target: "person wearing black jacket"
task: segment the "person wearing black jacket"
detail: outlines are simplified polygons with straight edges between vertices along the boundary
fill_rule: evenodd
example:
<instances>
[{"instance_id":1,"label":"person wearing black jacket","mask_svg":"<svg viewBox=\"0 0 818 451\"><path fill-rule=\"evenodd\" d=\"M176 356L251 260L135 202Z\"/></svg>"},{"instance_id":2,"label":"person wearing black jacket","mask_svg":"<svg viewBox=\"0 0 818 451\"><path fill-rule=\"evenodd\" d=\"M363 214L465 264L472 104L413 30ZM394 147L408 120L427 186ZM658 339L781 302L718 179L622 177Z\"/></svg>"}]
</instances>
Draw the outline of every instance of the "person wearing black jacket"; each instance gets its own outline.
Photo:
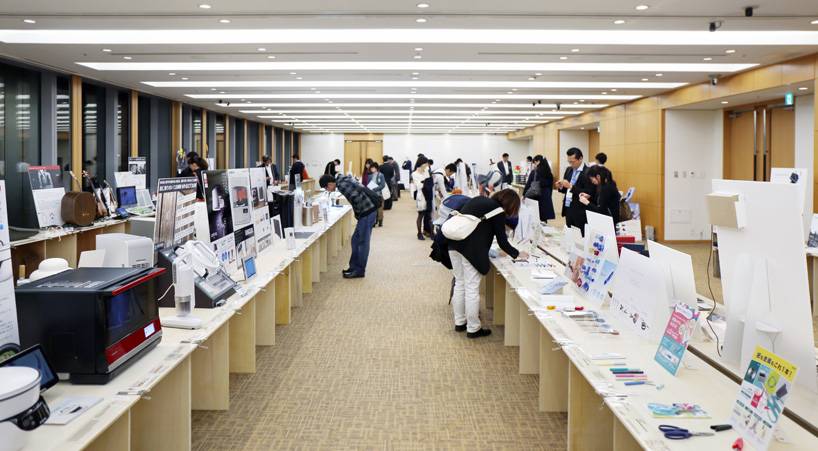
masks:
<instances>
[{"instance_id":1,"label":"person wearing black jacket","mask_svg":"<svg viewBox=\"0 0 818 451\"><path fill-rule=\"evenodd\" d=\"M581 150L575 147L571 147L567 152L569 166L564 173L564 178L555 183L560 192L565 194L562 211L562 216L565 217L566 225L578 227L582 232L584 237L584 226L587 222L585 205L579 201L580 194L585 193L590 194L593 190L593 186L588 178L586 174L586 167L583 162L583 155Z\"/></svg>"},{"instance_id":2,"label":"person wearing black jacket","mask_svg":"<svg viewBox=\"0 0 818 451\"><path fill-rule=\"evenodd\" d=\"M459 241L447 240L455 281L452 302L456 332L468 331L468 338L475 338L490 335L492 330L482 328L479 317L479 286L481 278L489 272L489 250L495 237L501 249L514 258L528 258L528 254L517 250L509 243L506 233L507 228L516 228L520 206L520 197L514 190L504 189L493 194L490 198L481 196L473 198L465 203L460 209L460 213L471 215L480 218L501 207L502 212L480 223L468 237Z\"/></svg>"},{"instance_id":3,"label":"person wearing black jacket","mask_svg":"<svg viewBox=\"0 0 818 451\"><path fill-rule=\"evenodd\" d=\"M509 185L513 184L513 171L512 166L510 161L509 163L509 154L505 153L502 156L502 161L497 163L497 167L502 176L502 183L505 183Z\"/></svg>"},{"instance_id":4,"label":"person wearing black jacket","mask_svg":"<svg viewBox=\"0 0 818 451\"><path fill-rule=\"evenodd\" d=\"M296 188L295 179L295 175L301 176L305 168L304 164L299 160L299 154L292 154L293 163L289 172L289 183L288 190L293 192Z\"/></svg>"},{"instance_id":5,"label":"person wearing black jacket","mask_svg":"<svg viewBox=\"0 0 818 451\"><path fill-rule=\"evenodd\" d=\"M587 175L590 180L596 187L592 194L588 194L584 193L580 194L580 201L591 211L612 217L615 224L620 222L619 205L621 197L615 181L612 178L611 171L600 165L595 165L587 170Z\"/></svg>"},{"instance_id":6,"label":"person wearing black jacket","mask_svg":"<svg viewBox=\"0 0 818 451\"><path fill-rule=\"evenodd\" d=\"M541 194L538 201L539 220L545 222L556 218L552 200L552 191L554 183L554 178L548 162L542 155L536 155L533 160L534 169L532 170L524 189L523 198L534 183L539 184Z\"/></svg>"},{"instance_id":7,"label":"person wearing black jacket","mask_svg":"<svg viewBox=\"0 0 818 451\"><path fill-rule=\"evenodd\" d=\"M198 153L194 152L188 152L185 157L186 163L187 161L188 166L183 169L179 172L179 177L190 177L194 176L193 171L190 167L190 164L198 159L199 157Z\"/></svg>"},{"instance_id":8,"label":"person wearing black jacket","mask_svg":"<svg viewBox=\"0 0 818 451\"><path fill-rule=\"evenodd\" d=\"M340 165L341 163L339 159L334 159L336 160L331 161L325 166L325 170L324 174L327 175L332 175L333 177L337 175L336 165Z\"/></svg>"},{"instance_id":9,"label":"person wearing black jacket","mask_svg":"<svg viewBox=\"0 0 818 451\"><path fill-rule=\"evenodd\" d=\"M395 190L394 181L395 172L394 171L394 166L388 161L392 158L385 156L383 158L383 164L379 166L380 173L383 174L386 180L387 187L389 188L390 194L390 199L392 198L392 194Z\"/></svg>"},{"instance_id":10,"label":"person wearing black jacket","mask_svg":"<svg viewBox=\"0 0 818 451\"><path fill-rule=\"evenodd\" d=\"M257 167L265 169L267 185L278 185L281 178L276 165L272 163L272 158L268 155L263 155L262 158L262 164Z\"/></svg>"}]
</instances>

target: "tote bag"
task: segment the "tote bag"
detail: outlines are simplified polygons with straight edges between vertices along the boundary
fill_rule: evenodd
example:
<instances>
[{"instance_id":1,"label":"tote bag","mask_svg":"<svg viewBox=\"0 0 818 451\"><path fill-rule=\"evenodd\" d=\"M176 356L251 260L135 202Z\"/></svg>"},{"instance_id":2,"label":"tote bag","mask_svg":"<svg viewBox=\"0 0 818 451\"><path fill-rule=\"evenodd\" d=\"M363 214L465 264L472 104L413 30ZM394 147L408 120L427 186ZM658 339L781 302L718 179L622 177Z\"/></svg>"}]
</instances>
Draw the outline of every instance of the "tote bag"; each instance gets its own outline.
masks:
<instances>
[{"instance_id":1,"label":"tote bag","mask_svg":"<svg viewBox=\"0 0 818 451\"><path fill-rule=\"evenodd\" d=\"M534 178L530 187L526 192L525 197L533 200L537 200L542 196L541 190L541 186L538 181L538 175L536 169L534 172Z\"/></svg>"},{"instance_id":2,"label":"tote bag","mask_svg":"<svg viewBox=\"0 0 818 451\"><path fill-rule=\"evenodd\" d=\"M499 207L480 218L475 216L466 214L462 214L457 211L453 211L451 216L441 227L441 231L446 238L455 241L461 241L468 237L476 228L480 223L499 214L503 213L503 209Z\"/></svg>"}]
</instances>

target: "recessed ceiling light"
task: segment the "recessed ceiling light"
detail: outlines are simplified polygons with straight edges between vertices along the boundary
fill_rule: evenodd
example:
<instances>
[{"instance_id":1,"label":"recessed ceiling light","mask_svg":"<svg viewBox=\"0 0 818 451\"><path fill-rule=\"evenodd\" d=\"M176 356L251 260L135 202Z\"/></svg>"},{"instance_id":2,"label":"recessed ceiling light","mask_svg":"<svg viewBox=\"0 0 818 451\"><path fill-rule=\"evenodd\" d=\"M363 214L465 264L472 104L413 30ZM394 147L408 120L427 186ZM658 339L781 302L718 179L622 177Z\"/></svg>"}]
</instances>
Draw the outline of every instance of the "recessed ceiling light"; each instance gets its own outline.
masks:
<instances>
[{"instance_id":1,"label":"recessed ceiling light","mask_svg":"<svg viewBox=\"0 0 818 451\"><path fill-rule=\"evenodd\" d=\"M602 95L606 95L609 93L605 92L601 92Z\"/></svg>"},{"instance_id":2,"label":"recessed ceiling light","mask_svg":"<svg viewBox=\"0 0 818 451\"><path fill-rule=\"evenodd\" d=\"M420 55L415 55L414 58L416 59L420 59L423 57Z\"/></svg>"},{"instance_id":3,"label":"recessed ceiling light","mask_svg":"<svg viewBox=\"0 0 818 451\"><path fill-rule=\"evenodd\" d=\"M417 51L423 51L423 48L418 47L413 50Z\"/></svg>"},{"instance_id":4,"label":"recessed ceiling light","mask_svg":"<svg viewBox=\"0 0 818 451\"><path fill-rule=\"evenodd\" d=\"M800 87L799 90L808 90L808 87Z\"/></svg>"},{"instance_id":5,"label":"recessed ceiling light","mask_svg":"<svg viewBox=\"0 0 818 451\"><path fill-rule=\"evenodd\" d=\"M513 92L509 91L508 90L507 94L513 94Z\"/></svg>"},{"instance_id":6,"label":"recessed ceiling light","mask_svg":"<svg viewBox=\"0 0 818 451\"><path fill-rule=\"evenodd\" d=\"M35 24L36 22L35 20L29 19L23 19L23 22L26 23L31 24Z\"/></svg>"},{"instance_id":7,"label":"recessed ceiling light","mask_svg":"<svg viewBox=\"0 0 818 451\"><path fill-rule=\"evenodd\" d=\"M168 75L173 76L177 75L174 73L169 73Z\"/></svg>"},{"instance_id":8,"label":"recessed ceiling light","mask_svg":"<svg viewBox=\"0 0 818 451\"><path fill-rule=\"evenodd\" d=\"M420 78L418 77L412 77L412 80L417 80Z\"/></svg>"},{"instance_id":9,"label":"recessed ceiling light","mask_svg":"<svg viewBox=\"0 0 818 451\"><path fill-rule=\"evenodd\" d=\"M187 77L183 77L180 79L184 80L188 80L188 78Z\"/></svg>"},{"instance_id":10,"label":"recessed ceiling light","mask_svg":"<svg viewBox=\"0 0 818 451\"><path fill-rule=\"evenodd\" d=\"M540 76L543 74L541 73L535 73L535 76Z\"/></svg>"},{"instance_id":11,"label":"recessed ceiling light","mask_svg":"<svg viewBox=\"0 0 818 451\"><path fill-rule=\"evenodd\" d=\"M224 94L227 92L223 91L220 91L220 94Z\"/></svg>"},{"instance_id":12,"label":"recessed ceiling light","mask_svg":"<svg viewBox=\"0 0 818 451\"><path fill-rule=\"evenodd\" d=\"M277 57L273 55L270 55L266 57L269 59L274 59Z\"/></svg>"},{"instance_id":13,"label":"recessed ceiling light","mask_svg":"<svg viewBox=\"0 0 818 451\"><path fill-rule=\"evenodd\" d=\"M290 75L295 75L298 73L294 72L290 72Z\"/></svg>"},{"instance_id":14,"label":"recessed ceiling light","mask_svg":"<svg viewBox=\"0 0 818 451\"><path fill-rule=\"evenodd\" d=\"M107 48L102 49L103 52L112 52L112 50Z\"/></svg>"},{"instance_id":15,"label":"recessed ceiling light","mask_svg":"<svg viewBox=\"0 0 818 451\"><path fill-rule=\"evenodd\" d=\"M426 3L420 3L416 5L418 6L416 7L421 8L428 8L430 5Z\"/></svg>"},{"instance_id":16,"label":"recessed ceiling light","mask_svg":"<svg viewBox=\"0 0 818 451\"><path fill-rule=\"evenodd\" d=\"M415 22L420 23L425 23L427 20L424 18L419 18L415 20L417 21Z\"/></svg>"},{"instance_id":17,"label":"recessed ceiling light","mask_svg":"<svg viewBox=\"0 0 818 451\"><path fill-rule=\"evenodd\" d=\"M619 25L619 24L623 24L627 21L619 19L621 20L617 20L613 21L613 23Z\"/></svg>"},{"instance_id":18,"label":"recessed ceiling light","mask_svg":"<svg viewBox=\"0 0 818 451\"><path fill-rule=\"evenodd\" d=\"M610 91L615 92L618 90L615 88L612 89L610 89Z\"/></svg>"},{"instance_id":19,"label":"recessed ceiling light","mask_svg":"<svg viewBox=\"0 0 818 451\"><path fill-rule=\"evenodd\" d=\"M730 54L734 53L737 51L733 49L728 49L730 50L726 50L725 53Z\"/></svg>"},{"instance_id":20,"label":"recessed ceiling light","mask_svg":"<svg viewBox=\"0 0 818 451\"><path fill-rule=\"evenodd\" d=\"M416 76L420 74L416 72L415 72L414 72L411 74Z\"/></svg>"},{"instance_id":21,"label":"recessed ceiling light","mask_svg":"<svg viewBox=\"0 0 818 451\"><path fill-rule=\"evenodd\" d=\"M216 88L211 88L211 91L216 91Z\"/></svg>"},{"instance_id":22,"label":"recessed ceiling light","mask_svg":"<svg viewBox=\"0 0 818 451\"><path fill-rule=\"evenodd\" d=\"M315 91L316 94L320 94L320 91Z\"/></svg>"},{"instance_id":23,"label":"recessed ceiling light","mask_svg":"<svg viewBox=\"0 0 818 451\"><path fill-rule=\"evenodd\" d=\"M639 5L635 7L636 10L640 10L640 11L649 9L649 6L647 5Z\"/></svg>"},{"instance_id":24,"label":"recessed ceiling light","mask_svg":"<svg viewBox=\"0 0 818 451\"><path fill-rule=\"evenodd\" d=\"M818 20L814 20L809 23L811 24L818 24Z\"/></svg>"},{"instance_id":25,"label":"recessed ceiling light","mask_svg":"<svg viewBox=\"0 0 818 451\"><path fill-rule=\"evenodd\" d=\"M242 101L246 101L246 99L239 99Z\"/></svg>"},{"instance_id":26,"label":"recessed ceiling light","mask_svg":"<svg viewBox=\"0 0 818 451\"><path fill-rule=\"evenodd\" d=\"M580 52L580 49L576 48L575 49L571 49L571 52Z\"/></svg>"},{"instance_id":27,"label":"recessed ceiling light","mask_svg":"<svg viewBox=\"0 0 818 451\"><path fill-rule=\"evenodd\" d=\"M512 91L517 91L518 89L517 88L513 88Z\"/></svg>"},{"instance_id":28,"label":"recessed ceiling light","mask_svg":"<svg viewBox=\"0 0 818 451\"><path fill-rule=\"evenodd\" d=\"M730 102L726 101L722 101L721 103L723 104L727 104Z\"/></svg>"},{"instance_id":29,"label":"recessed ceiling light","mask_svg":"<svg viewBox=\"0 0 818 451\"><path fill-rule=\"evenodd\" d=\"M258 51L263 51L261 52L268 50L265 48L257 48Z\"/></svg>"},{"instance_id":30,"label":"recessed ceiling light","mask_svg":"<svg viewBox=\"0 0 818 451\"><path fill-rule=\"evenodd\" d=\"M316 90L316 88L312 87L314 88L309 88L312 90Z\"/></svg>"},{"instance_id":31,"label":"recessed ceiling light","mask_svg":"<svg viewBox=\"0 0 818 451\"><path fill-rule=\"evenodd\" d=\"M199 4L198 7L202 9L211 9L211 5L205 4Z\"/></svg>"},{"instance_id":32,"label":"recessed ceiling light","mask_svg":"<svg viewBox=\"0 0 818 451\"><path fill-rule=\"evenodd\" d=\"M660 77L664 76L662 75L664 74L658 73L656 74L655 75L655 76Z\"/></svg>"},{"instance_id":33,"label":"recessed ceiling light","mask_svg":"<svg viewBox=\"0 0 818 451\"><path fill-rule=\"evenodd\" d=\"M566 60L569 58L566 56L562 56L558 59L562 60Z\"/></svg>"},{"instance_id":34,"label":"recessed ceiling light","mask_svg":"<svg viewBox=\"0 0 818 451\"><path fill-rule=\"evenodd\" d=\"M302 77L296 77L296 80L301 80L304 78Z\"/></svg>"},{"instance_id":35,"label":"recessed ceiling light","mask_svg":"<svg viewBox=\"0 0 818 451\"><path fill-rule=\"evenodd\" d=\"M125 56L125 57L122 58L126 60L130 60L133 58L129 56Z\"/></svg>"},{"instance_id":36,"label":"recessed ceiling light","mask_svg":"<svg viewBox=\"0 0 818 451\"><path fill-rule=\"evenodd\" d=\"M535 80L535 78L533 77L529 77L528 80L531 81Z\"/></svg>"},{"instance_id":37,"label":"recessed ceiling light","mask_svg":"<svg viewBox=\"0 0 818 451\"><path fill-rule=\"evenodd\" d=\"M712 61L713 58L711 57L706 57L702 59L705 61Z\"/></svg>"},{"instance_id":38,"label":"recessed ceiling light","mask_svg":"<svg viewBox=\"0 0 818 451\"><path fill-rule=\"evenodd\" d=\"M231 20L227 19L220 19L219 22L224 24L231 23Z\"/></svg>"},{"instance_id":39,"label":"recessed ceiling light","mask_svg":"<svg viewBox=\"0 0 818 451\"><path fill-rule=\"evenodd\" d=\"M649 79L647 78L642 78L641 81L649 81Z\"/></svg>"}]
</instances>

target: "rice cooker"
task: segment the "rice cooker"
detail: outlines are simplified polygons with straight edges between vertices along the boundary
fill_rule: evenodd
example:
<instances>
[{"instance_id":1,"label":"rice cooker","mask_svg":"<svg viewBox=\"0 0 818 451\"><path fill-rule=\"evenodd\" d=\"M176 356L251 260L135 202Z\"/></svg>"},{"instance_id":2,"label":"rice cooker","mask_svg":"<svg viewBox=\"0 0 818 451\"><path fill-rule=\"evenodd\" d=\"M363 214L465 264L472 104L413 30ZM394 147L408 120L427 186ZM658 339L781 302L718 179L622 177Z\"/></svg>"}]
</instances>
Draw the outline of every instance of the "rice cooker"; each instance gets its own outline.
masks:
<instances>
[{"instance_id":1,"label":"rice cooker","mask_svg":"<svg viewBox=\"0 0 818 451\"><path fill-rule=\"evenodd\" d=\"M27 443L30 438L31 431L43 424L49 417L50 411L45 401L40 395L40 387L41 375L39 370L28 367L2 367L0 371L0 379L3 383L0 387L0 439L0 451L16 451L22 449Z\"/></svg>"}]
</instances>

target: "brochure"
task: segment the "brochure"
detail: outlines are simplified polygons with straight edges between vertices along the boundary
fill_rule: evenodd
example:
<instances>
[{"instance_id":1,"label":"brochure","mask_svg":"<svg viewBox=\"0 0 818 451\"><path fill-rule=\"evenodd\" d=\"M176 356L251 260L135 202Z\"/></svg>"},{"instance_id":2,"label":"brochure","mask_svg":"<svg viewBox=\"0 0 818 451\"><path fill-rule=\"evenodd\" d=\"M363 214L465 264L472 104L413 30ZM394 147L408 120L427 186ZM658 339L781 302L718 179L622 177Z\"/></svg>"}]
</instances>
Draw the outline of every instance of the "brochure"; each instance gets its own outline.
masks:
<instances>
[{"instance_id":1,"label":"brochure","mask_svg":"<svg viewBox=\"0 0 818 451\"><path fill-rule=\"evenodd\" d=\"M773 436L774 430L781 416L787 396L791 391L798 367L761 346L757 346L744 377L735 403L728 418L728 422L749 444L760 450L766 450Z\"/></svg>"},{"instance_id":2,"label":"brochure","mask_svg":"<svg viewBox=\"0 0 818 451\"><path fill-rule=\"evenodd\" d=\"M666 328L655 356L655 360L663 367L675 376L680 366L682 358L686 350L697 324L700 314L697 308L688 306L687 304L681 301L677 301Z\"/></svg>"}]
</instances>

